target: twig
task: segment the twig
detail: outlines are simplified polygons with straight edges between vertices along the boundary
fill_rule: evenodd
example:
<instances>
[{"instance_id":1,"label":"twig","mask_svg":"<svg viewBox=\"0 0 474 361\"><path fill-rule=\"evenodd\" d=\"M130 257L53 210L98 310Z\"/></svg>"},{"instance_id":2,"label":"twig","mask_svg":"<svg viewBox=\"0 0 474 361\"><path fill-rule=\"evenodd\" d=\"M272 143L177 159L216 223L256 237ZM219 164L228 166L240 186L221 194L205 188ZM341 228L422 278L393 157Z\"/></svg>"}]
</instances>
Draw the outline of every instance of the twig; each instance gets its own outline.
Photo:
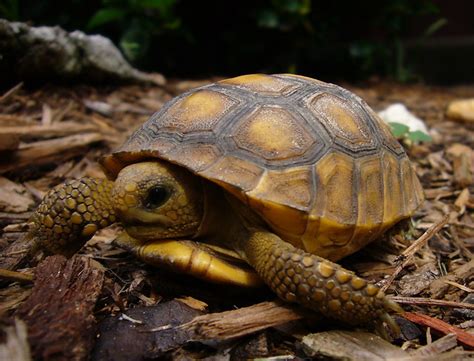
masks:
<instances>
[{"instance_id":1,"label":"twig","mask_svg":"<svg viewBox=\"0 0 474 361\"><path fill-rule=\"evenodd\" d=\"M462 227L474 230L474 225L461 222L454 222L451 224L458 227Z\"/></svg>"},{"instance_id":2,"label":"twig","mask_svg":"<svg viewBox=\"0 0 474 361\"><path fill-rule=\"evenodd\" d=\"M453 281L448 280L444 280L445 283L458 288L466 292L470 293L474 293L474 289L468 288L470 287L465 286Z\"/></svg>"},{"instance_id":3,"label":"twig","mask_svg":"<svg viewBox=\"0 0 474 361\"><path fill-rule=\"evenodd\" d=\"M459 308L474 309L474 304L469 303L441 300L427 298L409 297L395 296L391 296L390 299L398 303L405 304L427 305L430 306L441 306Z\"/></svg>"},{"instance_id":4,"label":"twig","mask_svg":"<svg viewBox=\"0 0 474 361\"><path fill-rule=\"evenodd\" d=\"M397 267L391 276L386 280L384 280L384 284L381 288L382 291L386 291L393 282L398 275L403 269L411 260L415 253L425 245L434 235L440 231L443 226L447 224L448 220L448 216L445 216L442 220L437 223L433 224L430 228L402 253L399 257L402 261Z\"/></svg>"},{"instance_id":5,"label":"twig","mask_svg":"<svg viewBox=\"0 0 474 361\"><path fill-rule=\"evenodd\" d=\"M123 319L136 324L143 324L143 321L135 319L129 316L124 313L123 312L121 316Z\"/></svg>"},{"instance_id":6,"label":"twig","mask_svg":"<svg viewBox=\"0 0 474 361\"><path fill-rule=\"evenodd\" d=\"M18 90L22 88L23 84L23 82L20 82L1 96L0 97L0 103L4 101L12 95L16 93Z\"/></svg>"},{"instance_id":7,"label":"twig","mask_svg":"<svg viewBox=\"0 0 474 361\"><path fill-rule=\"evenodd\" d=\"M26 283L30 283L34 280L34 276L31 274L27 273L23 273L0 268L0 279L2 279Z\"/></svg>"},{"instance_id":8,"label":"twig","mask_svg":"<svg viewBox=\"0 0 474 361\"><path fill-rule=\"evenodd\" d=\"M426 326L443 334L454 333L458 341L463 344L470 348L474 348L474 335L462 330L443 321L426 315L417 313L405 312L402 316L408 320L414 323L421 325Z\"/></svg>"}]
</instances>

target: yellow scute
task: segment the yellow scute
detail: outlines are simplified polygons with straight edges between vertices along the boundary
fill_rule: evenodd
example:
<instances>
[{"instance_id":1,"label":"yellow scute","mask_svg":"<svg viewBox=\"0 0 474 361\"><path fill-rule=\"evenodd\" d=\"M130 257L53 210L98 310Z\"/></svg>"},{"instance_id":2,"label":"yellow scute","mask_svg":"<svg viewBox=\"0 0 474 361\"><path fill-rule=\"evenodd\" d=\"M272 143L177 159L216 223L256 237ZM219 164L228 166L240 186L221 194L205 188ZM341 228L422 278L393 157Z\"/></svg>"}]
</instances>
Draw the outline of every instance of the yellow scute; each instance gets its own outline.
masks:
<instances>
[{"instance_id":1,"label":"yellow scute","mask_svg":"<svg viewBox=\"0 0 474 361\"><path fill-rule=\"evenodd\" d=\"M238 128L234 137L237 143L240 147L266 159L286 159L299 156L311 147L314 141L308 134L308 133L291 114L282 108L266 106L260 109L243 122Z\"/></svg>"},{"instance_id":2,"label":"yellow scute","mask_svg":"<svg viewBox=\"0 0 474 361\"><path fill-rule=\"evenodd\" d=\"M228 79L219 82L223 84L235 85L243 87L255 92L271 93L280 94L286 90L291 88L295 88L295 85L282 79L262 74L249 74L251 75L246 75Z\"/></svg>"},{"instance_id":3,"label":"yellow scute","mask_svg":"<svg viewBox=\"0 0 474 361\"><path fill-rule=\"evenodd\" d=\"M323 217L343 225L355 225L356 221L356 206L354 196L354 160L347 155L336 153L330 153L322 158L316 165L316 171L319 181L319 189L317 189L317 198L314 211L318 213Z\"/></svg>"},{"instance_id":4,"label":"yellow scute","mask_svg":"<svg viewBox=\"0 0 474 361\"><path fill-rule=\"evenodd\" d=\"M208 90L199 90L187 96L179 101L167 111L167 112L159 121L158 127L162 128L166 128L180 131L184 133L195 131L212 131L217 126L223 115L231 109L237 102L222 94Z\"/></svg>"},{"instance_id":5,"label":"yellow scute","mask_svg":"<svg viewBox=\"0 0 474 361\"><path fill-rule=\"evenodd\" d=\"M203 90L205 91L199 91L195 93L190 95L183 100L180 107L186 111L181 111L181 119L191 120L198 118L207 118L215 116L222 112L225 108L226 103L222 96L217 93Z\"/></svg>"},{"instance_id":6,"label":"yellow scute","mask_svg":"<svg viewBox=\"0 0 474 361\"><path fill-rule=\"evenodd\" d=\"M329 95L317 96L310 104L310 108L318 114L318 116L325 119L326 125L335 136L346 140L353 144L363 144L369 142L369 136L370 132L365 123L356 112L351 109L351 105L335 96Z\"/></svg>"}]
</instances>

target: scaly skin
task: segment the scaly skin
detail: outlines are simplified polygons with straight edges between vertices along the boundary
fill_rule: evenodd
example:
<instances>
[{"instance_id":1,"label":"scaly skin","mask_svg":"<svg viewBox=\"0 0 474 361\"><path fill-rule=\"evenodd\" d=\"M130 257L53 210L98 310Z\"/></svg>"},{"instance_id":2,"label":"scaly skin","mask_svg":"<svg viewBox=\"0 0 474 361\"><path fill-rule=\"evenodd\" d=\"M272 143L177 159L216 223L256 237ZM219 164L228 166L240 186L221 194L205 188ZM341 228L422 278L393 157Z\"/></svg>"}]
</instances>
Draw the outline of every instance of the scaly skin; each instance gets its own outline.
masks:
<instances>
[{"instance_id":1,"label":"scaly skin","mask_svg":"<svg viewBox=\"0 0 474 361\"><path fill-rule=\"evenodd\" d=\"M116 221L115 211L110 198L113 182L105 179L83 178L76 180L72 180L60 185L49 192L43 200L32 217L33 227L32 233L36 238L41 247L52 253L70 256L77 252L88 239L99 229L107 226Z\"/></svg>"},{"instance_id":2,"label":"scaly skin","mask_svg":"<svg viewBox=\"0 0 474 361\"><path fill-rule=\"evenodd\" d=\"M281 298L289 302L297 302L308 308L318 311L329 317L343 321L350 324L374 324L378 327L382 321L387 323L394 334L398 335L400 329L386 311L404 312L396 303L387 299L382 291L377 287L356 276L353 272L346 270L340 266L325 259L296 248L273 234L263 231L254 231L249 240L243 244L246 255L250 263L265 282Z\"/></svg>"}]
</instances>

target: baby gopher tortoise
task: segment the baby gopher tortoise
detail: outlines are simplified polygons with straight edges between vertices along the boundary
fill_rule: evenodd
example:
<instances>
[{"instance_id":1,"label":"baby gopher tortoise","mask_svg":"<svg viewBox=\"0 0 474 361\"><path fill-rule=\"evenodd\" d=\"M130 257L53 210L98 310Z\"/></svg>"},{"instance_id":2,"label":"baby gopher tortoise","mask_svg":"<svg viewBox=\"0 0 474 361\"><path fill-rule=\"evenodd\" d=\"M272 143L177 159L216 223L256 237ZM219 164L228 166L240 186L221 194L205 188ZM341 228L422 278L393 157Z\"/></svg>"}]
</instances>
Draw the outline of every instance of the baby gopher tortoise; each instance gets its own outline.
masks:
<instances>
[{"instance_id":1,"label":"baby gopher tortoise","mask_svg":"<svg viewBox=\"0 0 474 361\"><path fill-rule=\"evenodd\" d=\"M412 215L423 200L423 190L406 154L389 129L363 100L341 87L305 77L285 74L273 75L253 74L229 79L194 89L174 98L132 135L124 145L100 161L109 179L85 178L67 182L52 190L45 198L33 216L34 234L41 246L54 253L73 254L99 229L117 221L121 221L126 231L115 241L149 264L167 268L213 282L254 287L264 282L283 300L294 302L350 324L387 324L396 332L398 327L388 312L402 310L397 304L387 299L379 288L332 262L359 250L401 220Z\"/></svg>"}]
</instances>

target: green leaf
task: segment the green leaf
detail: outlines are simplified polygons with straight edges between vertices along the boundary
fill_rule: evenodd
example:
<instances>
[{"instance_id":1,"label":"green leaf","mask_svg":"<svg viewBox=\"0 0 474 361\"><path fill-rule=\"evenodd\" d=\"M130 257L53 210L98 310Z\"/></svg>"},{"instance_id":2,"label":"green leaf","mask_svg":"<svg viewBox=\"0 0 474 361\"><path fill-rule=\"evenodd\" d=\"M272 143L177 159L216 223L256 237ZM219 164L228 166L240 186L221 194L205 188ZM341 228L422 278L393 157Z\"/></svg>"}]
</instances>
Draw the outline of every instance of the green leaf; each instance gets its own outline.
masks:
<instances>
[{"instance_id":1,"label":"green leaf","mask_svg":"<svg viewBox=\"0 0 474 361\"><path fill-rule=\"evenodd\" d=\"M143 57L147 52L149 48L150 43L150 39L151 33L149 29L149 23L144 19L139 17L135 18L132 18L126 30L122 35L119 44L127 59L134 62Z\"/></svg>"},{"instance_id":2,"label":"green leaf","mask_svg":"<svg viewBox=\"0 0 474 361\"><path fill-rule=\"evenodd\" d=\"M428 142L432 141L432 137L430 135L423 132L419 130L416 131L410 132L409 132L407 136L408 139L414 142Z\"/></svg>"},{"instance_id":3,"label":"green leaf","mask_svg":"<svg viewBox=\"0 0 474 361\"><path fill-rule=\"evenodd\" d=\"M409 134L409 127L404 124L399 123L395 122L389 122L390 127L391 125L392 134L398 139L403 138L408 132Z\"/></svg>"},{"instance_id":4,"label":"green leaf","mask_svg":"<svg viewBox=\"0 0 474 361\"><path fill-rule=\"evenodd\" d=\"M287 1L283 1L281 5L283 9L290 13L305 15L309 14L311 11L311 1L309 0L285 0Z\"/></svg>"},{"instance_id":5,"label":"green leaf","mask_svg":"<svg viewBox=\"0 0 474 361\"><path fill-rule=\"evenodd\" d=\"M12 21L19 21L20 19L19 4L19 0L8 0L4 2L6 3L0 3L0 17L4 17L9 20Z\"/></svg>"},{"instance_id":6,"label":"green leaf","mask_svg":"<svg viewBox=\"0 0 474 361\"><path fill-rule=\"evenodd\" d=\"M175 6L176 0L141 0L137 1L137 3L140 7L145 8L154 8L158 9L162 11L166 11L167 12Z\"/></svg>"},{"instance_id":7,"label":"green leaf","mask_svg":"<svg viewBox=\"0 0 474 361\"><path fill-rule=\"evenodd\" d=\"M278 27L280 22L278 14L277 14L272 10L263 10L259 15L258 20L258 24L260 27L269 28L274 28Z\"/></svg>"},{"instance_id":8,"label":"green leaf","mask_svg":"<svg viewBox=\"0 0 474 361\"><path fill-rule=\"evenodd\" d=\"M87 25L87 29L92 29L104 24L120 20L125 17L126 13L124 9L114 8L105 8L96 12L89 21Z\"/></svg>"},{"instance_id":9,"label":"green leaf","mask_svg":"<svg viewBox=\"0 0 474 361\"><path fill-rule=\"evenodd\" d=\"M446 25L447 25L448 21L446 18L440 18L431 24L425 31L423 35L426 37L432 36L435 33L439 30Z\"/></svg>"}]
</instances>

